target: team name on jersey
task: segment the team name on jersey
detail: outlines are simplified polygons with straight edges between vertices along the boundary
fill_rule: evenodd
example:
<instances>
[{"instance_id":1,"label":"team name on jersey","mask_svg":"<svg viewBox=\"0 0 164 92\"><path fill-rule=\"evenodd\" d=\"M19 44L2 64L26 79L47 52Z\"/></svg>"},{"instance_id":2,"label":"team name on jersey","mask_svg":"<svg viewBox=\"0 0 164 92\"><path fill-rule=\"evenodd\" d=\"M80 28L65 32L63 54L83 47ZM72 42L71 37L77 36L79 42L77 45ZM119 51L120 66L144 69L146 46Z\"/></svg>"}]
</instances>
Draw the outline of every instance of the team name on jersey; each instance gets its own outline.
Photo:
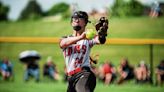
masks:
<instances>
[{"instance_id":1,"label":"team name on jersey","mask_svg":"<svg viewBox=\"0 0 164 92\"><path fill-rule=\"evenodd\" d=\"M79 53L77 54L82 53L84 55L86 52L87 46L85 45L80 46L82 45L74 45L76 46L68 47L67 52L65 52L66 57L67 56L71 56L69 55L74 54Z\"/></svg>"}]
</instances>

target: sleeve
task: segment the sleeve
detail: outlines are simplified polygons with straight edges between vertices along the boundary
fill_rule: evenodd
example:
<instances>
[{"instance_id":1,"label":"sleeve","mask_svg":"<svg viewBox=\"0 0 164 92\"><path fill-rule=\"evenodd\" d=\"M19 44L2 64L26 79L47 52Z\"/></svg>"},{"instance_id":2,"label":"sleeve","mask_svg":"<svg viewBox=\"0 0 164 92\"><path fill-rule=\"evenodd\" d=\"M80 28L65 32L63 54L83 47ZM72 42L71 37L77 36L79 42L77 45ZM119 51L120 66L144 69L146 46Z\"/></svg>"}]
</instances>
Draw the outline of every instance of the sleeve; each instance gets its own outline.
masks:
<instances>
[{"instance_id":1,"label":"sleeve","mask_svg":"<svg viewBox=\"0 0 164 92\"><path fill-rule=\"evenodd\" d=\"M62 36L59 41L59 46L62 50L63 49L60 45L60 43L64 38L68 38L70 36Z\"/></svg>"}]
</instances>

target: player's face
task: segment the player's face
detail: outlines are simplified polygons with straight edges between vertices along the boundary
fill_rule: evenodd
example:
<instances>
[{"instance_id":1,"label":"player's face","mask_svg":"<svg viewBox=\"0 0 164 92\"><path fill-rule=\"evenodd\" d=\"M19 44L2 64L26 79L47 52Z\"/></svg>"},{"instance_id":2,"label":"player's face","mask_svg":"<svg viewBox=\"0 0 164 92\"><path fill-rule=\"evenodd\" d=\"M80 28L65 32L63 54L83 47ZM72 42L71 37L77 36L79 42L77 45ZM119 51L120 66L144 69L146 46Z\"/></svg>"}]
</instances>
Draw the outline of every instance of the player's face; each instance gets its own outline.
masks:
<instances>
[{"instance_id":1,"label":"player's face","mask_svg":"<svg viewBox=\"0 0 164 92\"><path fill-rule=\"evenodd\" d=\"M128 63L123 59L121 62L121 65L124 66Z\"/></svg>"},{"instance_id":2,"label":"player's face","mask_svg":"<svg viewBox=\"0 0 164 92\"><path fill-rule=\"evenodd\" d=\"M85 27L86 23L85 25L85 21L84 18L72 18L72 26L78 26Z\"/></svg>"}]
</instances>

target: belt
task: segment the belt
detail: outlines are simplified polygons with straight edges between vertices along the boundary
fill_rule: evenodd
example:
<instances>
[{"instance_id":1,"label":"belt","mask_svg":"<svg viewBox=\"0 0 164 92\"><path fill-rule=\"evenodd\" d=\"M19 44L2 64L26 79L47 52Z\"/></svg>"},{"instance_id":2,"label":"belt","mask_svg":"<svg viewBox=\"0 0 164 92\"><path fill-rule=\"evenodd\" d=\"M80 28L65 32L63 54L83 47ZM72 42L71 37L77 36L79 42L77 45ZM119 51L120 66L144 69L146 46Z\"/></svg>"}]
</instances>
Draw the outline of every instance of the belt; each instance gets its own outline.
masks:
<instances>
[{"instance_id":1,"label":"belt","mask_svg":"<svg viewBox=\"0 0 164 92\"><path fill-rule=\"evenodd\" d=\"M71 76L80 72L83 70L91 71L90 70L90 68L88 67L81 67L83 68L79 67L81 68L76 68L76 69L67 73L68 76Z\"/></svg>"},{"instance_id":2,"label":"belt","mask_svg":"<svg viewBox=\"0 0 164 92\"><path fill-rule=\"evenodd\" d=\"M71 71L66 74L69 76L71 76L77 73L82 71L82 68L76 68L76 69Z\"/></svg>"}]
</instances>

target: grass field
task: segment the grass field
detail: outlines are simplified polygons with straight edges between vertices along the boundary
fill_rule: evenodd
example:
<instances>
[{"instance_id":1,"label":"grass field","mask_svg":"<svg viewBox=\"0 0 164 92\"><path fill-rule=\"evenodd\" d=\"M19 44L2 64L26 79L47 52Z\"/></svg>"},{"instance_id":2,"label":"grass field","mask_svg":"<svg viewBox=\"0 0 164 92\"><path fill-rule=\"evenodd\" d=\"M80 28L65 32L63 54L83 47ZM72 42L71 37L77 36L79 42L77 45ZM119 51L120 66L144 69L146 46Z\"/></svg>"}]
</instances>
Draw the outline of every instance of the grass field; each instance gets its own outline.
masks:
<instances>
[{"instance_id":1,"label":"grass field","mask_svg":"<svg viewBox=\"0 0 164 92\"><path fill-rule=\"evenodd\" d=\"M18 83L12 82L6 82L0 83L0 92L19 92L17 91L22 92L66 92L66 90L67 84L62 82L52 83L54 82L44 83L45 82L39 83L35 83L31 81L32 82L27 83L19 82ZM114 85L106 86L101 83L98 83L96 87L95 92L163 92L163 87L156 87L148 85L142 85L128 84L118 85Z\"/></svg>"},{"instance_id":2,"label":"grass field","mask_svg":"<svg viewBox=\"0 0 164 92\"><path fill-rule=\"evenodd\" d=\"M110 24L109 23L110 28L109 29L109 33L108 37L111 38L164 38L163 29L164 20L163 16L162 18L152 19L147 17L143 17L141 18L134 18L116 19L114 18L109 20ZM72 29L70 25L70 20L66 20L64 21L56 22L52 22L34 21L27 21L13 22L7 23L9 22L1 22L0 25L0 36L17 36L38 37L60 37L64 35L67 35L73 32L69 31ZM92 24L88 24L88 28L93 28L93 26Z\"/></svg>"},{"instance_id":3,"label":"grass field","mask_svg":"<svg viewBox=\"0 0 164 92\"><path fill-rule=\"evenodd\" d=\"M55 63L56 63L61 74L63 73L64 61L61 50L57 44L43 44L36 43L32 44L28 43L0 43L0 59L6 56L11 60L14 66L15 78L14 82L8 82L0 81L0 92L46 92L65 92L66 88L66 84L62 82L43 81L45 80L41 74L41 83L36 83L32 81L25 83L23 81L23 65L18 61L19 53L24 50L31 49L37 50L41 54L42 58L40 62L41 71L42 73L42 68L48 56L52 56ZM69 20L64 20L66 21L54 22L31 21L13 22L0 22L0 37L18 37L16 36L23 37L60 37L64 35L67 35L71 33L71 28L69 24ZM131 18L127 19L110 19L110 30L108 38L141 38L139 39L146 38L163 39L164 37L163 24L164 26L164 18L155 19L145 18ZM94 46L91 53L100 53L99 63L97 66L106 60L111 60L115 66L118 66L120 59L124 57L128 58L131 64L135 66L141 61L139 60L145 60L148 64L150 59L149 54L149 45L103 45L99 46ZM98 83L95 92L152 92L162 92L164 89L164 87L156 87L149 85L135 85L133 81L132 82L123 84L119 86L114 84L109 86L104 86L102 83ZM154 65L154 69L161 59L164 59L164 45L154 45L154 59L153 57ZM89 24L88 28L92 28L92 24Z\"/></svg>"}]
</instances>

